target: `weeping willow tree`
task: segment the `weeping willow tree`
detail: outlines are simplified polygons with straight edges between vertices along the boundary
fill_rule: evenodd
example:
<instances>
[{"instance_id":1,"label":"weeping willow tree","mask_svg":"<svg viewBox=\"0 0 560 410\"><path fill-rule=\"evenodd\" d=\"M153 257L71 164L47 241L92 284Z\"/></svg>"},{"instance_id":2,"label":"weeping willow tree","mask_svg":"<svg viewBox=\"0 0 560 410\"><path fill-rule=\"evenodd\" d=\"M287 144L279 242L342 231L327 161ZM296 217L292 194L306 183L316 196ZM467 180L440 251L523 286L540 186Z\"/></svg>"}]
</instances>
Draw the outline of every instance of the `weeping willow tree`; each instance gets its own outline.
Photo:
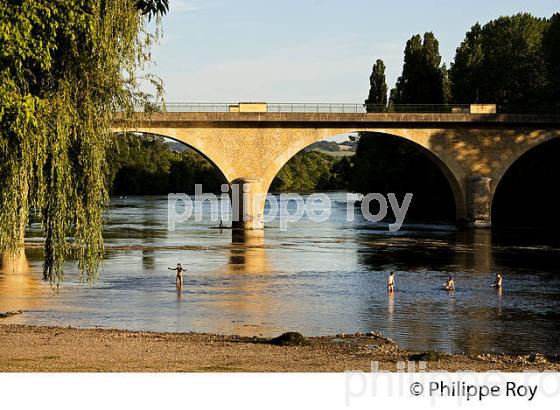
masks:
<instances>
[{"instance_id":1,"label":"weeping willow tree","mask_svg":"<svg viewBox=\"0 0 560 410\"><path fill-rule=\"evenodd\" d=\"M150 48L157 38L160 16L168 10L167 0L140 1L136 0L1 0L0 5L0 251L15 252L23 246L24 232L32 213L42 224L45 240L44 279L57 283L63 279L63 263L67 257L76 257L84 280L95 280L103 254L102 222L104 209L108 202L106 152L110 139L110 127L113 114L130 115L137 106L147 102L151 96L139 90L143 80L151 81L159 92L161 88L157 79L149 76L138 77L137 73L150 61ZM147 20L156 16L155 30L148 30Z\"/></svg>"}]
</instances>

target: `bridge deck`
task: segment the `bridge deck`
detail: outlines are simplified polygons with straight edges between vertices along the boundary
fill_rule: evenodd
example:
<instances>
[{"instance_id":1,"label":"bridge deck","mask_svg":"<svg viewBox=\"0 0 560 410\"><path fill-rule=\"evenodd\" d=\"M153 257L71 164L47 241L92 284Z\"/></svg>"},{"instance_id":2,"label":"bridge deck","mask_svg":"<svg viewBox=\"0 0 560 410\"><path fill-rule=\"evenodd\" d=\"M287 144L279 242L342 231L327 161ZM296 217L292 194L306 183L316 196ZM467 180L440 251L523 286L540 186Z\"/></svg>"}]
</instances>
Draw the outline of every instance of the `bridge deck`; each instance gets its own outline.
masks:
<instances>
[{"instance_id":1,"label":"bridge deck","mask_svg":"<svg viewBox=\"0 0 560 410\"><path fill-rule=\"evenodd\" d=\"M287 127L294 126L301 127L346 128L354 126L362 128L367 126L376 127L424 128L431 127L439 128L468 126L518 127L558 127L560 123L560 115L554 114L475 114L453 113L278 113L198 112L156 112L154 113L135 113L132 118L128 119L116 117L115 122L119 126L132 125L139 126L183 128L224 126L229 127L247 126L252 127Z\"/></svg>"}]
</instances>

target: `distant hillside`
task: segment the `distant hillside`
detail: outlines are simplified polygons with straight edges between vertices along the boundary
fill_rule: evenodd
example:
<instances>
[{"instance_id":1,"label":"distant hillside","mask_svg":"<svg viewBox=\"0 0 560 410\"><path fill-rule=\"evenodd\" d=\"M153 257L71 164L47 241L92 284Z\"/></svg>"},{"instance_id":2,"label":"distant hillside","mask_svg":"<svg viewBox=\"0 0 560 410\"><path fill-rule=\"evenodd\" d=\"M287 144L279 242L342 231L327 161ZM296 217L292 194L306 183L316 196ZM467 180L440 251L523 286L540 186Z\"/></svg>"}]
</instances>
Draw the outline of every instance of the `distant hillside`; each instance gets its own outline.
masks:
<instances>
[{"instance_id":1,"label":"distant hillside","mask_svg":"<svg viewBox=\"0 0 560 410\"><path fill-rule=\"evenodd\" d=\"M308 146L305 150L306 153L312 151L324 153L335 157L350 156L355 154L357 142L348 140L343 142L339 143L332 141L320 141Z\"/></svg>"},{"instance_id":2,"label":"distant hillside","mask_svg":"<svg viewBox=\"0 0 560 410\"><path fill-rule=\"evenodd\" d=\"M165 143L167 148L171 151L174 152L186 152L190 150L190 147L182 143L175 141L166 139Z\"/></svg>"}]
</instances>

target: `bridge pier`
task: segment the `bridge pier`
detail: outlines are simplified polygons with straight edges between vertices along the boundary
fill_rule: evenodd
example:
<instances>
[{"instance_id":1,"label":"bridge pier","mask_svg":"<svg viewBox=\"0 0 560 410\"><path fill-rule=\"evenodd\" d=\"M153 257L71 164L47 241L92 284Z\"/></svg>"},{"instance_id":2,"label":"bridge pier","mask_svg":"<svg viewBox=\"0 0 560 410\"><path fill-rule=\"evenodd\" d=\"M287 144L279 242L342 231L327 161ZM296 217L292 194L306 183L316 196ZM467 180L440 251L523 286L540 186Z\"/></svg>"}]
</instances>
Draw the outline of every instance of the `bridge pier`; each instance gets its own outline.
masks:
<instances>
[{"instance_id":1,"label":"bridge pier","mask_svg":"<svg viewBox=\"0 0 560 410\"><path fill-rule=\"evenodd\" d=\"M480 174L473 174L467 178L466 194L467 216L467 228L491 228L491 205L492 195L490 183L491 183L491 178Z\"/></svg>"},{"instance_id":2,"label":"bridge pier","mask_svg":"<svg viewBox=\"0 0 560 410\"><path fill-rule=\"evenodd\" d=\"M238 178L231 182L232 208L232 228L239 230L260 230L264 229L264 207L267 191L263 189L262 178L243 177Z\"/></svg>"}]
</instances>

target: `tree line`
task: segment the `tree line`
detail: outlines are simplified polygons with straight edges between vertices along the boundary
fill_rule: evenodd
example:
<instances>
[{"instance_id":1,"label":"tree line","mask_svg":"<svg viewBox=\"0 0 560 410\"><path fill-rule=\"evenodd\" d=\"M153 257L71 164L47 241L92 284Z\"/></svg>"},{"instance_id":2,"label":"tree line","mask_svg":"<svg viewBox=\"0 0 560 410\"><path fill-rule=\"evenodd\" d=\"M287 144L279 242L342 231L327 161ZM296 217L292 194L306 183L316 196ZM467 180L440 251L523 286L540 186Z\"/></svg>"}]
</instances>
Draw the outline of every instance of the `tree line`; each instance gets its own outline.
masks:
<instances>
[{"instance_id":1,"label":"tree line","mask_svg":"<svg viewBox=\"0 0 560 410\"><path fill-rule=\"evenodd\" d=\"M512 16L504 16L482 25L477 23L467 32L463 41L456 50L455 57L449 68L442 62L438 41L432 32L412 36L406 43L402 73L395 86L389 93L385 77L385 64L380 58L373 67L370 79L370 91L365 103L373 110L397 104L454 104L493 103L501 105L533 107L538 106L558 107L560 91L560 54L558 50L560 42L560 12L549 18L539 18L527 13L520 13Z\"/></svg>"},{"instance_id":2,"label":"tree line","mask_svg":"<svg viewBox=\"0 0 560 410\"><path fill-rule=\"evenodd\" d=\"M389 93L385 77L385 63L378 59L371 70L369 95L365 101L368 111L389 110L396 104L455 104L492 103L522 110L544 108L548 113L560 110L560 14L554 14L550 19L538 18L526 13L504 16L483 25L477 23L473 25L456 51L455 57L449 68L443 63L439 51L439 43L432 32L412 36L406 43L402 73L393 89ZM361 193L376 192L415 193L408 216L412 220L439 221L455 221L454 199L449 184L441 171L422 149L412 144L387 135L365 134L361 133L352 169L351 189ZM553 158L558 152L557 145L548 144L551 151L544 147L523 158L504 179L494 205L500 208L496 221L505 224L520 224L514 217L520 210L517 192L535 192L530 201L539 204L543 201L534 201L538 193L548 192L541 175L558 175L559 171ZM526 215L536 215L539 211L532 210ZM526 210L532 209L529 203L524 203ZM529 218L523 223L533 223L533 219Z\"/></svg>"}]
</instances>

